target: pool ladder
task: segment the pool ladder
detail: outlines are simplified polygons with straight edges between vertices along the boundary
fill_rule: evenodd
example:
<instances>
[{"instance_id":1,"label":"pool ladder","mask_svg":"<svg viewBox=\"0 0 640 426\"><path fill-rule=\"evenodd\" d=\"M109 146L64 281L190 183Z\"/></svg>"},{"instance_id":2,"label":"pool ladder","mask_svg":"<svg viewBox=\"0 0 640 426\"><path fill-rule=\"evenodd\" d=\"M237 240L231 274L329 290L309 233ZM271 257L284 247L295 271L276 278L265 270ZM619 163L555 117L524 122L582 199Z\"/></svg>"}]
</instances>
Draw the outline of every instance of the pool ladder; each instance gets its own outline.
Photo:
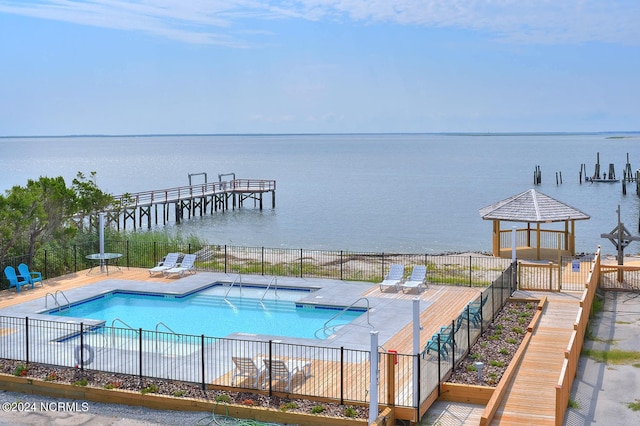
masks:
<instances>
[{"instance_id":1,"label":"pool ladder","mask_svg":"<svg viewBox=\"0 0 640 426\"><path fill-rule=\"evenodd\" d=\"M275 295L277 298L277 276L274 276L269 283L263 294L261 300L260 298L260 302L262 302L268 291L273 283L275 282Z\"/></svg>"},{"instance_id":2,"label":"pool ladder","mask_svg":"<svg viewBox=\"0 0 640 426\"><path fill-rule=\"evenodd\" d=\"M128 329L133 331L139 335L140 331L132 327L128 324L119 318L115 318L111 324L111 343L115 348L115 324L119 323L123 325ZM155 331L156 332L155 337L155 342L156 352L158 349L158 344L159 328L162 326L172 334L177 337L176 341L181 338L181 336L164 323L161 321L156 324Z\"/></svg>"},{"instance_id":3,"label":"pool ladder","mask_svg":"<svg viewBox=\"0 0 640 426\"><path fill-rule=\"evenodd\" d=\"M330 322L336 319L342 315L348 310L353 307L357 303L363 300L366 301L367 307L366 314L367 312L367 322L370 327L374 328L370 321L370 303L368 299L364 297L361 297L348 306L325 322L322 331L325 337L326 337L334 333L333 332L337 326L330 327L328 326ZM333 333L328 334L326 333L329 328ZM315 332L314 334L316 337L320 329Z\"/></svg>"},{"instance_id":4,"label":"pool ladder","mask_svg":"<svg viewBox=\"0 0 640 426\"><path fill-rule=\"evenodd\" d=\"M158 344L159 336L159 327L163 327L175 336L177 337L174 341L172 345L167 348L168 349L177 343L177 341L182 337L163 322L158 322L156 325L155 329L156 335L155 333L156 339L155 345L156 347L156 351L158 351L158 347L159 343ZM164 352L167 353L166 349Z\"/></svg>"},{"instance_id":5,"label":"pool ladder","mask_svg":"<svg viewBox=\"0 0 640 426\"><path fill-rule=\"evenodd\" d=\"M234 279L228 289L224 297L225 301L226 300L229 293L237 281L239 283L240 287L240 292L242 289L242 283L241 276L239 273Z\"/></svg>"},{"instance_id":6,"label":"pool ladder","mask_svg":"<svg viewBox=\"0 0 640 426\"><path fill-rule=\"evenodd\" d=\"M45 309L49 308L48 307L48 296L51 296L56 306L59 307L63 308L60 304L58 300L57 296L60 295L65 299L66 303L66 307L70 310L70 303L68 299L64 293L60 290L56 290L55 294L50 292L46 293L45 298Z\"/></svg>"}]
</instances>

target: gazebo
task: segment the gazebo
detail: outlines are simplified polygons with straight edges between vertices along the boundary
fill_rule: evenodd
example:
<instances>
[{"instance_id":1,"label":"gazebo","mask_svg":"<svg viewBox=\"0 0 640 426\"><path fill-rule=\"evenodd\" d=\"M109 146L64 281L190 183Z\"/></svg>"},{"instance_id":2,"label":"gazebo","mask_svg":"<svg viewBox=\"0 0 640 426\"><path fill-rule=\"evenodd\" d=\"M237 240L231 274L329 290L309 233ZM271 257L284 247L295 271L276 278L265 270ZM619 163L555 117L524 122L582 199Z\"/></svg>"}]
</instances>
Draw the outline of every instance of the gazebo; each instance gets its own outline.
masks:
<instances>
[{"instance_id":1,"label":"gazebo","mask_svg":"<svg viewBox=\"0 0 640 426\"><path fill-rule=\"evenodd\" d=\"M510 258L512 247L512 229L501 229L501 222L514 222L527 223L526 228L516 228L516 256L521 259L554 260L561 256L575 256L575 220L589 220L590 216L579 210L533 189L526 191L480 209L479 213L483 220L493 220L492 246L494 257ZM541 224L564 223L564 229L541 229Z\"/></svg>"}]
</instances>

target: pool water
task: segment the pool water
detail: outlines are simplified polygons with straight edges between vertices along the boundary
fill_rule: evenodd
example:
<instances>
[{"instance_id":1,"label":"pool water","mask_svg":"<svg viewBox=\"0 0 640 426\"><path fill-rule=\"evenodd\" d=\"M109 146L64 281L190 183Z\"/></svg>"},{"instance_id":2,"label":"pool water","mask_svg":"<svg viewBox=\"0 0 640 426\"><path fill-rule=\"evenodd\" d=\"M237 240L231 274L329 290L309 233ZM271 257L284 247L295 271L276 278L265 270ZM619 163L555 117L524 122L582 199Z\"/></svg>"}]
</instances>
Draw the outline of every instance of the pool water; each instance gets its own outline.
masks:
<instances>
[{"instance_id":1,"label":"pool water","mask_svg":"<svg viewBox=\"0 0 640 426\"><path fill-rule=\"evenodd\" d=\"M72 305L70 309L57 309L48 312L53 315L104 320L107 326L141 328L145 330L166 332L170 330L178 334L203 335L210 337L225 337L232 333L257 334L318 339L328 337L323 331L326 322L341 312L345 307L308 305L295 302L309 293L308 291L278 289L276 293L270 289L265 296L265 289L246 287L241 290L236 288L225 298L228 287L215 286L208 289L183 297L178 297L162 294L146 294L118 291ZM350 323L364 313L365 309L349 309L329 323L331 329ZM158 326L159 321L167 327Z\"/></svg>"}]
</instances>

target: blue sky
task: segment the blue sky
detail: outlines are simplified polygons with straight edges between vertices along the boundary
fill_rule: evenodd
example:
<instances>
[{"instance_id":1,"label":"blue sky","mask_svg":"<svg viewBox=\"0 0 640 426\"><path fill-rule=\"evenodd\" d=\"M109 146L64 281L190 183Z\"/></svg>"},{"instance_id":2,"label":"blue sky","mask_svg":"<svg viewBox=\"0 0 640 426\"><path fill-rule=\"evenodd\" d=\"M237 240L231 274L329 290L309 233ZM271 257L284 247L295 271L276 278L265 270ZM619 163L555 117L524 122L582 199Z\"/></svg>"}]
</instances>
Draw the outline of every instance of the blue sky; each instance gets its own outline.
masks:
<instances>
[{"instance_id":1,"label":"blue sky","mask_svg":"<svg viewBox=\"0 0 640 426\"><path fill-rule=\"evenodd\" d=\"M176 133L276 133L617 131L640 130L640 3L636 0L489 1L423 0L30 0L0 0L0 135L137 134Z\"/></svg>"}]
</instances>

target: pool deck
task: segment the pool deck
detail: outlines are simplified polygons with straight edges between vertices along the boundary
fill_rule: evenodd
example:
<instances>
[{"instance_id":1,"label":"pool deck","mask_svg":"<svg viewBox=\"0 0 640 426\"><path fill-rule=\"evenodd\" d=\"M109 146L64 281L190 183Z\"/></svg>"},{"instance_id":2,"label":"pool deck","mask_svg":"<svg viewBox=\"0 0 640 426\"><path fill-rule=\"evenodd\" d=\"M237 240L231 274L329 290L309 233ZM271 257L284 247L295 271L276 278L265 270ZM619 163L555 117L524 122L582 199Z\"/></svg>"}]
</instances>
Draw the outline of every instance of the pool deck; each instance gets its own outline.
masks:
<instances>
[{"instance_id":1,"label":"pool deck","mask_svg":"<svg viewBox=\"0 0 640 426\"><path fill-rule=\"evenodd\" d=\"M380 345L407 354L412 353L412 334L413 300L419 296L422 328L420 338L422 347L443 324L449 324L464 308L466 304L480 294L480 288L432 286L418 294L415 290L405 293L401 291L382 291L376 283L292 277L277 277L277 288L298 287L317 289L301 298L298 303L342 306L371 307L369 318L364 315L337 331L334 336L321 341L323 347L346 347L359 350L370 350L370 331L377 330ZM58 296L60 304L72 303L116 290L162 293L180 296L217 283L232 283L238 274L202 272L180 278L167 278L159 274L150 277L147 269L135 268L116 270L112 269L108 275L94 271L90 274L86 270L47 280L43 286L37 286L33 289L25 287L18 293L15 289L0 291L0 315L57 321L68 323L75 320L71 317L60 317L40 314L43 310L55 307L52 295L63 291L64 297ZM268 285L273 276L243 275L244 284ZM318 344L318 339L287 338L287 343ZM267 341L281 336L251 336L255 340ZM94 321L83 319L84 324L91 325Z\"/></svg>"}]
</instances>

